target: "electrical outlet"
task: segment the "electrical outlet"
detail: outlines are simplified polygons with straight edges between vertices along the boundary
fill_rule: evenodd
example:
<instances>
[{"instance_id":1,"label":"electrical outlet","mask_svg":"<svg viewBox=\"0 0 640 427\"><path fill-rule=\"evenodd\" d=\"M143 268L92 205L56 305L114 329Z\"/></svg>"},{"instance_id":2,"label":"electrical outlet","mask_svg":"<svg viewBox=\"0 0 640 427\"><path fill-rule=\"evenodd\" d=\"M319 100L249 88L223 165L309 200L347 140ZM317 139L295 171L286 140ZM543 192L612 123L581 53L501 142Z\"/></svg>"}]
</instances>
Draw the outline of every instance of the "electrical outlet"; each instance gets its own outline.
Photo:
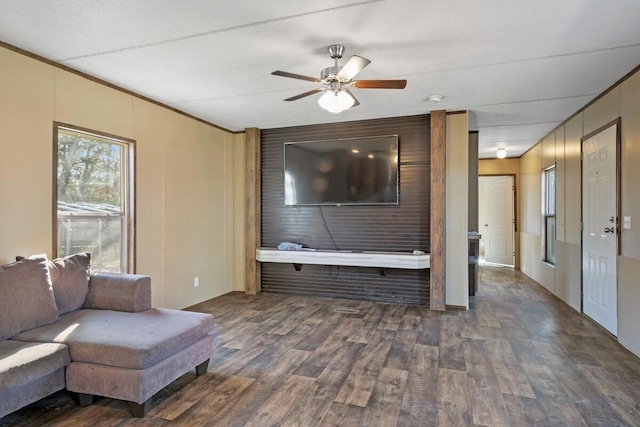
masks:
<instances>
[{"instance_id":1,"label":"electrical outlet","mask_svg":"<svg viewBox=\"0 0 640 427\"><path fill-rule=\"evenodd\" d=\"M623 221L623 228L626 229L631 229L631 216L624 216Z\"/></svg>"},{"instance_id":2,"label":"electrical outlet","mask_svg":"<svg viewBox=\"0 0 640 427\"><path fill-rule=\"evenodd\" d=\"M193 280L194 287L198 287L199 285L199 277L194 277L194 282Z\"/></svg>"}]
</instances>

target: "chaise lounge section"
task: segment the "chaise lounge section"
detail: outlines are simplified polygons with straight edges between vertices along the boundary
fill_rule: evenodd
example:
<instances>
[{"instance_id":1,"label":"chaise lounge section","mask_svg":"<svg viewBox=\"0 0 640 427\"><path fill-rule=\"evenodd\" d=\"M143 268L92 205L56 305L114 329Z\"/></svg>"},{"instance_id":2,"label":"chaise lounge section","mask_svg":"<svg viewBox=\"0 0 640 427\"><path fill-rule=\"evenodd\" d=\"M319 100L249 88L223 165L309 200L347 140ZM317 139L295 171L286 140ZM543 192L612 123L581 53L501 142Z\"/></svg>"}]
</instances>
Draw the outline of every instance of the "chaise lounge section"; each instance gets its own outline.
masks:
<instances>
[{"instance_id":1,"label":"chaise lounge section","mask_svg":"<svg viewBox=\"0 0 640 427\"><path fill-rule=\"evenodd\" d=\"M77 402L82 406L90 404L96 395L129 401L133 416L144 417L149 409L151 397L174 380L195 367L198 375L205 374L213 349L213 317L207 314L157 308L151 308L151 284L148 276L103 273L89 276L86 255L82 254L69 259L52 261L63 265L64 274L51 274L53 299L64 312L53 321L27 329L23 329L8 340L0 341L0 363L3 367L13 360L12 364L31 366L20 371L32 373L42 370L41 378L55 377L55 379L38 379L29 375L20 377L15 368L8 386L4 385L10 374L0 368L0 377L3 385L0 389L0 397L19 395L28 397L22 403L17 396L13 405L0 406L0 417L63 387L74 393ZM78 290L79 286L62 286L57 280L66 275L66 285L71 281L67 270L78 270L74 264L82 264L84 272L81 276L86 278L86 292ZM50 383L49 387L36 394L38 380ZM41 263L43 258L31 258L17 262L28 263ZM31 353L33 361L26 364L22 358ZM62 385L60 381L61 369L64 374ZM49 265L49 270L53 272L56 268ZM74 299L76 304L65 304Z\"/></svg>"}]
</instances>

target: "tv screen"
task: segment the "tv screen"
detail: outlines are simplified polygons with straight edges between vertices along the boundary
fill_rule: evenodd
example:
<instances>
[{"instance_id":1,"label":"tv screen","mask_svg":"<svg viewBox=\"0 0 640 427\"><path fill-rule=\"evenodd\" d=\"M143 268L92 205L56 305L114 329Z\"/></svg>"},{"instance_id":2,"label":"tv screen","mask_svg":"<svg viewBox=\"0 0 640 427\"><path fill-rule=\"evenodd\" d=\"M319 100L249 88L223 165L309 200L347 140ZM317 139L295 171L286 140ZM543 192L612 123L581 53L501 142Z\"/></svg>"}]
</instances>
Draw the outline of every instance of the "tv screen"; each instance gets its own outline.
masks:
<instances>
[{"instance_id":1,"label":"tv screen","mask_svg":"<svg viewBox=\"0 0 640 427\"><path fill-rule=\"evenodd\" d=\"M371 137L284 143L284 173L285 205L343 205L373 204L398 205L398 135L386 135Z\"/></svg>"}]
</instances>

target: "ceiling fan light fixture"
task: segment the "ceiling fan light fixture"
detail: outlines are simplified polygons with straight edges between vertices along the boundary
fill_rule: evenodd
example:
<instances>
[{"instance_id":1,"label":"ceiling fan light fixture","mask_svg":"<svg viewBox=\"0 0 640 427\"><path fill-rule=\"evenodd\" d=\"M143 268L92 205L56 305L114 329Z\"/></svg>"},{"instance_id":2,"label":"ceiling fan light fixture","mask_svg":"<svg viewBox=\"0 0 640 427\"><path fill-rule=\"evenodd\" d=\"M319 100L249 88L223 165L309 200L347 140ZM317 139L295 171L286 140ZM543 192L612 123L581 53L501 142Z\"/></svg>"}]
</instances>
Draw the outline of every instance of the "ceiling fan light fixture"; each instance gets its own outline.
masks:
<instances>
[{"instance_id":1,"label":"ceiling fan light fixture","mask_svg":"<svg viewBox=\"0 0 640 427\"><path fill-rule=\"evenodd\" d=\"M343 90L335 91L329 90L319 98L318 103L322 108L332 113L337 114L352 107L356 101L350 94Z\"/></svg>"},{"instance_id":2,"label":"ceiling fan light fixture","mask_svg":"<svg viewBox=\"0 0 640 427\"><path fill-rule=\"evenodd\" d=\"M507 154L506 148L504 147L499 147L496 154L497 158L502 159L506 158Z\"/></svg>"},{"instance_id":3,"label":"ceiling fan light fixture","mask_svg":"<svg viewBox=\"0 0 640 427\"><path fill-rule=\"evenodd\" d=\"M332 113L337 114L345 110L360 104L348 87L363 89L402 89L406 87L407 81L402 79L390 80L353 80L372 61L354 54L343 66L339 66L338 61L342 56L345 50L343 45L332 45L327 48L331 57L334 61L334 66L321 69L320 78L312 77L278 70L271 73L273 75L318 83L321 83L324 87L319 87L285 99L284 101L294 101L321 92L325 92L318 101L319 105L324 109Z\"/></svg>"}]
</instances>

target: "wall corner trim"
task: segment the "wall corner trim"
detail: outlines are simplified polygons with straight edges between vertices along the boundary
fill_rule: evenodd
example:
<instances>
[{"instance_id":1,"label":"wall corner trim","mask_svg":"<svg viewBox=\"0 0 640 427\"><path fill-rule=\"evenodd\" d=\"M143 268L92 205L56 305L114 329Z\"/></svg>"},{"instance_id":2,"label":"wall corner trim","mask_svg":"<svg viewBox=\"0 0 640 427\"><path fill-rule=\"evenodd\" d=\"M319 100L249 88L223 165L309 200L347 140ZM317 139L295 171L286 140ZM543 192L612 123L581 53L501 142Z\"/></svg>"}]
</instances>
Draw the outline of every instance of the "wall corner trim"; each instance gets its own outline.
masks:
<instances>
[{"instance_id":1,"label":"wall corner trim","mask_svg":"<svg viewBox=\"0 0 640 427\"><path fill-rule=\"evenodd\" d=\"M431 128L431 149L431 189L430 204L431 208L430 217L430 252L431 256L430 279L430 309L445 311L446 292L446 177L446 110L437 110L431 112L430 124Z\"/></svg>"},{"instance_id":2,"label":"wall corner trim","mask_svg":"<svg viewBox=\"0 0 640 427\"><path fill-rule=\"evenodd\" d=\"M261 141L261 131L257 128L246 128L246 253L245 257L246 263L246 285L245 292L249 295L255 295L260 292L261 286L261 268L260 264L256 259L256 249L261 246L261 155L260 151Z\"/></svg>"}]
</instances>

